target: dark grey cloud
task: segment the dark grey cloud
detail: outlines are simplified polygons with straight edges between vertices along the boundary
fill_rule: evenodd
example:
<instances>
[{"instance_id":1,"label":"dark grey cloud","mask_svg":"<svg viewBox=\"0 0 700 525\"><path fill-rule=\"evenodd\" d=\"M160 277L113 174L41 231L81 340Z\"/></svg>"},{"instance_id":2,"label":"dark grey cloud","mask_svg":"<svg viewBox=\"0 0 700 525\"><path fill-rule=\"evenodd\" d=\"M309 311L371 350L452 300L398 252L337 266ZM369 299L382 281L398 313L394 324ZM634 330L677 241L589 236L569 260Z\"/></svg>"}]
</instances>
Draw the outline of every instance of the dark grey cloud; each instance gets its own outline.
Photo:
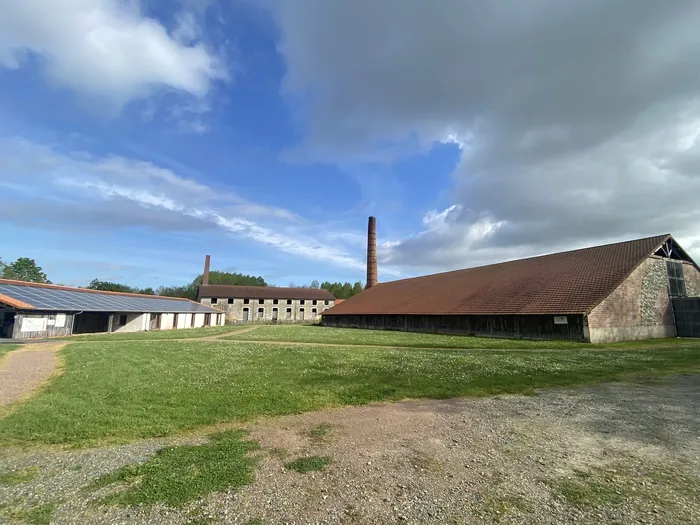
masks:
<instances>
[{"instance_id":1,"label":"dark grey cloud","mask_svg":"<svg viewBox=\"0 0 700 525\"><path fill-rule=\"evenodd\" d=\"M386 245L383 251L386 264L450 267L637 236L671 232L692 246L700 240L700 106L700 1L684 0L674 2L605 0L586 1L534 0L507 3L460 0L425 2L417 0L333 2L310 0L301 3L279 2L275 12L282 34L280 50L288 63L284 91L309 103L302 109L309 120L307 141L299 147L309 158L371 160L406 150L376 146L415 140L424 148L451 135L463 144L462 160L454 175L453 202L458 206L430 223L415 237Z\"/></svg>"}]
</instances>

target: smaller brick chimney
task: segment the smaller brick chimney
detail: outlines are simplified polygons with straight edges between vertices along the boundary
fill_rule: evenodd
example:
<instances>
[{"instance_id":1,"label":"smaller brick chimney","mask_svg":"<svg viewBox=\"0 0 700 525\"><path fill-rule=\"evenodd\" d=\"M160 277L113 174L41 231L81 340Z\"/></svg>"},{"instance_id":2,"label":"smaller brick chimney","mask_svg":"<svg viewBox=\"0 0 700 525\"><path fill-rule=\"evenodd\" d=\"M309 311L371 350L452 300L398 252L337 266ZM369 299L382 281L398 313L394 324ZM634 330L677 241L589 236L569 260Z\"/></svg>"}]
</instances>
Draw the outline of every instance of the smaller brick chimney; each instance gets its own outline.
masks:
<instances>
[{"instance_id":1,"label":"smaller brick chimney","mask_svg":"<svg viewBox=\"0 0 700 525\"><path fill-rule=\"evenodd\" d=\"M205 285L209 284L210 261L211 257L211 256L206 254L205 259L203 277L202 285L203 284Z\"/></svg>"},{"instance_id":2,"label":"smaller brick chimney","mask_svg":"<svg viewBox=\"0 0 700 525\"><path fill-rule=\"evenodd\" d=\"M367 254L367 277L365 290L377 285L378 281L377 262L376 228L376 218L370 215L368 223Z\"/></svg>"}]
</instances>

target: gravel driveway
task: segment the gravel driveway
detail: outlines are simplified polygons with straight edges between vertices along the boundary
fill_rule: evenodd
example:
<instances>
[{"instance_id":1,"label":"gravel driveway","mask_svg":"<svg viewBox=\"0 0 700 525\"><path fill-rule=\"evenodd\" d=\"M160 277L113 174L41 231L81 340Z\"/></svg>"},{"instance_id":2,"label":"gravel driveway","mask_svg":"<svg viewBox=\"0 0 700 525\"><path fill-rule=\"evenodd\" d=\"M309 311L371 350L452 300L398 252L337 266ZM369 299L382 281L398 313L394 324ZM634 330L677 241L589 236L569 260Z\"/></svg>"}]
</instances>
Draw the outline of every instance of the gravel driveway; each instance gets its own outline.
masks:
<instances>
[{"instance_id":1,"label":"gravel driveway","mask_svg":"<svg viewBox=\"0 0 700 525\"><path fill-rule=\"evenodd\" d=\"M107 507L89 503L100 494L80 490L98 476L127 464L145 460L163 445L196 439L146 441L118 447L63 452L53 451L38 452L5 451L0 460L0 472L34 470L38 477L24 483L0 486L0 519L21 516L24 509L53 504L53 523L232 523L255 524L280 523L533 523L700 523L700 376L680 376L649 384L607 384L585 388L549 390L534 396L500 396L491 398L417 401L354 407L267 420L247 427L263 447L255 482L236 493L216 493L183 509ZM329 456L332 462L321 472L302 474L283 468L287 460L309 455Z\"/></svg>"}]
</instances>

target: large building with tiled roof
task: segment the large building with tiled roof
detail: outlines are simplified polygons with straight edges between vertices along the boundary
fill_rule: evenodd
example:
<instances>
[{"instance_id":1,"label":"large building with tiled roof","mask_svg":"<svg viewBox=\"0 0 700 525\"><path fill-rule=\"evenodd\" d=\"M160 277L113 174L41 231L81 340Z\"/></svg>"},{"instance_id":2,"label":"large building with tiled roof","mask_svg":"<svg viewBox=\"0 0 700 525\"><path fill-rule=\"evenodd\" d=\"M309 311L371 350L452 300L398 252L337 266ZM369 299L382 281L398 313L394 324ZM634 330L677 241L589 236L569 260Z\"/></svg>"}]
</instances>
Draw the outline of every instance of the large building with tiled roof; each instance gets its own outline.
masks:
<instances>
[{"instance_id":1,"label":"large building with tiled roof","mask_svg":"<svg viewBox=\"0 0 700 525\"><path fill-rule=\"evenodd\" d=\"M677 336L678 315L674 314L674 299L700 296L700 271L697 265L669 234L653 237L414 278L378 284L324 313L323 324L329 326L427 332L605 342ZM700 319L700 312L684 312L690 324Z\"/></svg>"}]
</instances>

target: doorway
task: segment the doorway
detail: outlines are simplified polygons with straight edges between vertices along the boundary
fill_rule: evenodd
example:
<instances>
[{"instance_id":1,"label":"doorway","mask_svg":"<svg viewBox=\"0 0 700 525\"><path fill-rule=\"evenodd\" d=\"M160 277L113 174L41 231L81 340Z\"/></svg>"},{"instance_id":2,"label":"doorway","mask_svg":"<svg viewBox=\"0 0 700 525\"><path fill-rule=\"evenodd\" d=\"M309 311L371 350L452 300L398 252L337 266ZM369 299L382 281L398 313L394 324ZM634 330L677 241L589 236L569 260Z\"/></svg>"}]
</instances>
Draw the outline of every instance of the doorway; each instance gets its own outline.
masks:
<instances>
[{"instance_id":1,"label":"doorway","mask_svg":"<svg viewBox=\"0 0 700 525\"><path fill-rule=\"evenodd\" d=\"M159 313L151 313L150 320L150 330L159 330L161 327L161 319L162 315Z\"/></svg>"},{"instance_id":2,"label":"doorway","mask_svg":"<svg viewBox=\"0 0 700 525\"><path fill-rule=\"evenodd\" d=\"M76 314L74 318L73 334L106 333L109 329L110 314L102 312L85 312L80 314Z\"/></svg>"},{"instance_id":3,"label":"doorway","mask_svg":"<svg viewBox=\"0 0 700 525\"><path fill-rule=\"evenodd\" d=\"M0 338L12 338L14 331L15 316L15 312L5 311L0 313Z\"/></svg>"}]
</instances>

